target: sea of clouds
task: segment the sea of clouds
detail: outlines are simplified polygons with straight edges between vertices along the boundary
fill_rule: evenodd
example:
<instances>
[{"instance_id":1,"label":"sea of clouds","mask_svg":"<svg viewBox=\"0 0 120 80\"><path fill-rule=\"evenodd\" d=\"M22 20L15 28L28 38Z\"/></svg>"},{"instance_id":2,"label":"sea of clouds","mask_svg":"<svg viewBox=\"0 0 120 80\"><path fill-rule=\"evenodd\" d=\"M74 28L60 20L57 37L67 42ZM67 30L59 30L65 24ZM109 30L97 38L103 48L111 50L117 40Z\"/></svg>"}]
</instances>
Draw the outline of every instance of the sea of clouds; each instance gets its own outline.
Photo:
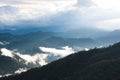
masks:
<instances>
[{"instance_id":1,"label":"sea of clouds","mask_svg":"<svg viewBox=\"0 0 120 80\"><path fill-rule=\"evenodd\" d=\"M39 47L39 49L43 52L41 53L37 53L33 55L28 54L24 54L17 52L9 50L5 48L1 48L0 51L1 49L1 54L2 56L6 56L11 58L20 62L23 61L24 61L25 66L26 65L31 64L35 66L39 66L37 67L45 65L53 61L64 57L73 53L74 53L74 51L71 47L67 46L64 47L60 48L62 49L51 48L43 47ZM24 72L28 70L27 68L23 69L24 68L21 68L17 70L16 69L15 74L21 74L19 73ZM11 75L12 74L8 74L4 75L1 75L0 77L7 76Z\"/></svg>"},{"instance_id":2,"label":"sea of clouds","mask_svg":"<svg viewBox=\"0 0 120 80\"><path fill-rule=\"evenodd\" d=\"M27 54L23 54L16 51L12 51L5 48L1 48L0 51L1 49L1 54L2 56L6 56L11 58L20 62L24 62L25 66L26 65L32 64L34 66L33 69L35 66L38 67L43 66L55 60L57 60L64 57L69 55L75 53L75 51L72 47L66 46L63 47L58 49L54 48L43 47L39 47L40 51L42 51L42 53L37 53L33 55ZM28 68L20 68L13 73L15 74L21 74L19 73L24 72L28 70ZM12 75L13 74L9 74L9 73L5 75L0 75L0 77ZM88 51L90 49L86 48L85 47L84 51Z\"/></svg>"}]
</instances>

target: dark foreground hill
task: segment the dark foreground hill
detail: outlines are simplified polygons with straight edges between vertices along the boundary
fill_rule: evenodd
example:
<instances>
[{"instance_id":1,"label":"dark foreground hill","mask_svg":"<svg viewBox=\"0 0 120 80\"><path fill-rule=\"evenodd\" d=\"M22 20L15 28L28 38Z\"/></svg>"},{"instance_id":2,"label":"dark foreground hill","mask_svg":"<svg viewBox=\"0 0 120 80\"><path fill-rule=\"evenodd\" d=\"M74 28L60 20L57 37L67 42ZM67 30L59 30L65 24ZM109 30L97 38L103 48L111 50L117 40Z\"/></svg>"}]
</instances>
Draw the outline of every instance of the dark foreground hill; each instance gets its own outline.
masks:
<instances>
[{"instance_id":1,"label":"dark foreground hill","mask_svg":"<svg viewBox=\"0 0 120 80\"><path fill-rule=\"evenodd\" d=\"M1 50L0 52L0 75L11 74L12 74L20 68L26 68L27 66L21 62L20 62L13 58L1 55Z\"/></svg>"},{"instance_id":2,"label":"dark foreground hill","mask_svg":"<svg viewBox=\"0 0 120 80\"><path fill-rule=\"evenodd\" d=\"M19 75L9 76L11 77L1 78L0 80L120 80L120 43L119 43L117 44L116 44L107 48L95 49L87 51L82 51L68 56L64 58L51 63L47 65L42 67L43 68L36 68L28 71Z\"/></svg>"}]
</instances>

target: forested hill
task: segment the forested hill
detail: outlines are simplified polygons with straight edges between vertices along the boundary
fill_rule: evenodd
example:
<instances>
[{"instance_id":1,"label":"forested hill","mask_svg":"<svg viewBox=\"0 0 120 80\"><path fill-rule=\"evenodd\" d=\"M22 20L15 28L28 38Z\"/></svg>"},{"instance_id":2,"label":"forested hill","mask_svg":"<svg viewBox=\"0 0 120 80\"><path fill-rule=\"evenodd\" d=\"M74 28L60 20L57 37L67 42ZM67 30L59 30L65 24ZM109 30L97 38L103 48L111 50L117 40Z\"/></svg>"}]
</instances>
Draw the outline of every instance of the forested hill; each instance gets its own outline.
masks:
<instances>
[{"instance_id":1,"label":"forested hill","mask_svg":"<svg viewBox=\"0 0 120 80\"><path fill-rule=\"evenodd\" d=\"M36 68L28 71L19 75L9 76L11 77L1 78L0 80L120 80L120 43L116 43L118 44L114 44L114 45L107 48L95 49L87 51L82 51L68 56L64 58L53 62L47 65L42 67L43 68Z\"/></svg>"}]
</instances>

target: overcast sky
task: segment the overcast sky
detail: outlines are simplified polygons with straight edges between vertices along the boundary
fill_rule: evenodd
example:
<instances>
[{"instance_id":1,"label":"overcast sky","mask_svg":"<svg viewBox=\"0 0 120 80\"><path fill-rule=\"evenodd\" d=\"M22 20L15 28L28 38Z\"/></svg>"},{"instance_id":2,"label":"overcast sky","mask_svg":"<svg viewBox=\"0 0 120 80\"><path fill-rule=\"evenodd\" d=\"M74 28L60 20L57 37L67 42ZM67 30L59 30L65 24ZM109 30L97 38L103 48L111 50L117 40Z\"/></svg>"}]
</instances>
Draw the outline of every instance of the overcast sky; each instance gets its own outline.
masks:
<instances>
[{"instance_id":1,"label":"overcast sky","mask_svg":"<svg viewBox=\"0 0 120 80\"><path fill-rule=\"evenodd\" d=\"M33 27L40 27L53 26L65 28L70 29L84 27L97 28L107 30L111 30L120 29L120 4L119 6L120 0L0 0L0 29L12 29L23 28L28 27L26 28Z\"/></svg>"}]
</instances>

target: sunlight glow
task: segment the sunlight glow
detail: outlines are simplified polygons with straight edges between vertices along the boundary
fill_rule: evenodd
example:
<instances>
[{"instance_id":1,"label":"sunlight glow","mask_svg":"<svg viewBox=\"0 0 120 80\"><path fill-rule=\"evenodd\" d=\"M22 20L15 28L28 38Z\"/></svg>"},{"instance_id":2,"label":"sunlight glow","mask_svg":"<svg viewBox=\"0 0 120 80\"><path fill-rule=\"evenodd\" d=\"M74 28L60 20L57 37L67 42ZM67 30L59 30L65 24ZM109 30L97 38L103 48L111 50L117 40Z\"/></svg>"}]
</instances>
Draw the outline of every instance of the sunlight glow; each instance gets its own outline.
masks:
<instances>
[{"instance_id":1,"label":"sunlight glow","mask_svg":"<svg viewBox=\"0 0 120 80\"><path fill-rule=\"evenodd\" d=\"M100 28L108 30L113 31L114 28L115 30L120 29L120 18L117 19L105 20L99 22L98 21L96 26L99 28Z\"/></svg>"},{"instance_id":2,"label":"sunlight glow","mask_svg":"<svg viewBox=\"0 0 120 80\"><path fill-rule=\"evenodd\" d=\"M92 0L98 7L106 9L119 9L120 5L120 0Z\"/></svg>"}]
</instances>

